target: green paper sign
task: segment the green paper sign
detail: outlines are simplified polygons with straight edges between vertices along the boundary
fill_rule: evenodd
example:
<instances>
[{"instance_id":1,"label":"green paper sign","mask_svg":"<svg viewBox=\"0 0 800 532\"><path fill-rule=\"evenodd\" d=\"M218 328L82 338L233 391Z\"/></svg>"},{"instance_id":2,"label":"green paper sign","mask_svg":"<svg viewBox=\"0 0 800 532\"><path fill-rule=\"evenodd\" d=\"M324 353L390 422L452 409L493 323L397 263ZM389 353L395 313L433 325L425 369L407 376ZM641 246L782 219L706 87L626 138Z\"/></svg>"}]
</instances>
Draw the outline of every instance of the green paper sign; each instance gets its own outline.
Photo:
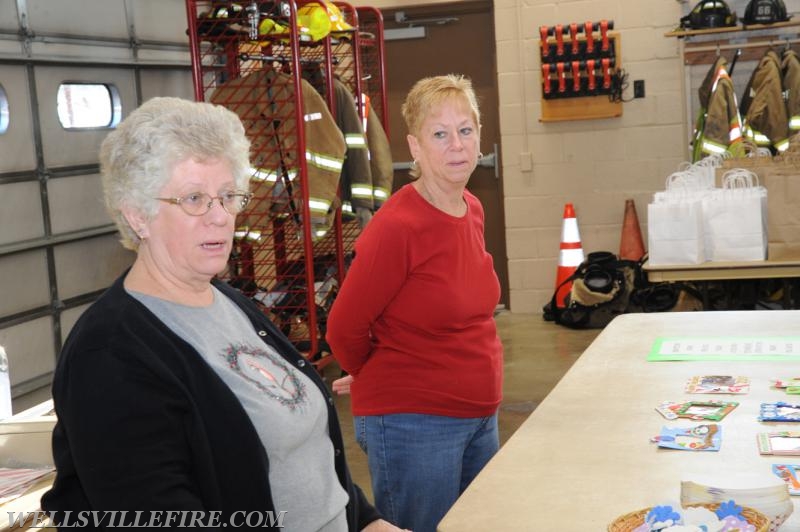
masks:
<instances>
[{"instance_id":1,"label":"green paper sign","mask_svg":"<svg viewBox=\"0 0 800 532\"><path fill-rule=\"evenodd\" d=\"M646 360L655 362L662 361L800 361L800 336L746 337L724 336L726 337L665 337L657 338Z\"/></svg>"}]
</instances>

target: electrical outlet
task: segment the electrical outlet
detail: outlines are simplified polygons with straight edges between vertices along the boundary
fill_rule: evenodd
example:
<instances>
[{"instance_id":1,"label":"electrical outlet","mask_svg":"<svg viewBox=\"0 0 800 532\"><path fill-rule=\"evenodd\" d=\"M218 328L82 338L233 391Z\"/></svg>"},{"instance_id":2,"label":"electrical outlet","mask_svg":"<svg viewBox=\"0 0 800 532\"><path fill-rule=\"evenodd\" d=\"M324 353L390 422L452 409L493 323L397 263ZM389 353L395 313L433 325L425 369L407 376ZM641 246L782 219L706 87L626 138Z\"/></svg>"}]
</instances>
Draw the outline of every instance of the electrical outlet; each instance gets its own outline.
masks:
<instances>
[{"instance_id":1,"label":"electrical outlet","mask_svg":"<svg viewBox=\"0 0 800 532\"><path fill-rule=\"evenodd\" d=\"M634 80L634 98L645 98L645 84L644 80Z\"/></svg>"}]
</instances>

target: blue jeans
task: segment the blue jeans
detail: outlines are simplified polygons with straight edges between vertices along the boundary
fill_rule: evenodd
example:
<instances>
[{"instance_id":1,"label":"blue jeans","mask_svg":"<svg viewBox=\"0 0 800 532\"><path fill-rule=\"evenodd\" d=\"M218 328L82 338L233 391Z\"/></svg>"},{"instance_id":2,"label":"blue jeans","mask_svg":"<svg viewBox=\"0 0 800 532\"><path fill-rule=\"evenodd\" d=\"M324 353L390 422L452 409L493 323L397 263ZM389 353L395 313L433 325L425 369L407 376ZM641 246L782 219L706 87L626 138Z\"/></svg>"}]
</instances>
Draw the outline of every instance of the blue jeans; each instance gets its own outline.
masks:
<instances>
[{"instance_id":1,"label":"blue jeans","mask_svg":"<svg viewBox=\"0 0 800 532\"><path fill-rule=\"evenodd\" d=\"M435 532L436 526L460 495L499 448L499 440L496 414L482 418L462 418L417 414L391 414L376 416L356 416L354 420L356 439L367 455L375 504L386 519L402 528L406 528L416 532Z\"/></svg>"}]
</instances>

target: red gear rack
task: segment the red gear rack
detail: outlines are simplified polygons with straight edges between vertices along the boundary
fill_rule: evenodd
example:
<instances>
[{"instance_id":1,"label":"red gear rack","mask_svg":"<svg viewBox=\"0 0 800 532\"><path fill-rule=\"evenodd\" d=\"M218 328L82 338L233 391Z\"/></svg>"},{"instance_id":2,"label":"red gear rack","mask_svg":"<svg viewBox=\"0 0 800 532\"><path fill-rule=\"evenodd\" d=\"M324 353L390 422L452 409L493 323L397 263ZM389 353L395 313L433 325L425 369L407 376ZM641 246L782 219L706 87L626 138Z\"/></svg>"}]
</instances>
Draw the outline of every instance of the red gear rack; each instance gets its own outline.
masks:
<instances>
[{"instance_id":1,"label":"red gear rack","mask_svg":"<svg viewBox=\"0 0 800 532\"><path fill-rule=\"evenodd\" d=\"M304 108L301 81L303 69L311 65L324 74L310 80L333 114L335 104L332 74L342 81L359 102L367 94L387 131L383 35L383 20L379 10L371 8L355 8L343 2L334 2L352 29L337 31L317 41L308 41L298 25L298 9L316 2L237 2L213 0L186 0L188 28L195 100L209 102L222 85L233 79L249 80L256 71L270 70L277 74L270 78L270 117L253 109L254 120L243 120L252 144L251 157L254 167L250 185L255 197L238 219L234 245L225 279L256 301L302 353L314 361L319 370L332 359L324 339L327 313L345 274L360 229L357 220L343 221L340 208L335 211L331 230L319 239L307 221L312 219L309 203L309 176L304 129ZM233 96L217 103L236 108L240 117L250 112ZM264 86L252 86L252 90L264 91Z\"/></svg>"}]
</instances>

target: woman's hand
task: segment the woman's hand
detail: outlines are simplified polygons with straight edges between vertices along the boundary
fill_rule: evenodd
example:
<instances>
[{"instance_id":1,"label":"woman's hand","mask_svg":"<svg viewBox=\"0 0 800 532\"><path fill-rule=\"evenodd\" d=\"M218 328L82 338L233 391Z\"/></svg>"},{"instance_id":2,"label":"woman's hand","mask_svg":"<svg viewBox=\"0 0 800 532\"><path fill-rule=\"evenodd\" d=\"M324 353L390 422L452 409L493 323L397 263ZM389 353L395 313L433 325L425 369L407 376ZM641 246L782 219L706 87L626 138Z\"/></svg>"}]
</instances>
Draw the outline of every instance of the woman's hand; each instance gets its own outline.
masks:
<instances>
[{"instance_id":1,"label":"woman's hand","mask_svg":"<svg viewBox=\"0 0 800 532\"><path fill-rule=\"evenodd\" d=\"M377 520L372 522L363 529L362 532L399 532L397 531L406 532L413 532L407 529L401 529L390 523L382 519Z\"/></svg>"},{"instance_id":2,"label":"woman's hand","mask_svg":"<svg viewBox=\"0 0 800 532\"><path fill-rule=\"evenodd\" d=\"M350 386L354 379L352 375L347 375L332 382L332 389L336 394L341 395L350 395Z\"/></svg>"}]
</instances>

